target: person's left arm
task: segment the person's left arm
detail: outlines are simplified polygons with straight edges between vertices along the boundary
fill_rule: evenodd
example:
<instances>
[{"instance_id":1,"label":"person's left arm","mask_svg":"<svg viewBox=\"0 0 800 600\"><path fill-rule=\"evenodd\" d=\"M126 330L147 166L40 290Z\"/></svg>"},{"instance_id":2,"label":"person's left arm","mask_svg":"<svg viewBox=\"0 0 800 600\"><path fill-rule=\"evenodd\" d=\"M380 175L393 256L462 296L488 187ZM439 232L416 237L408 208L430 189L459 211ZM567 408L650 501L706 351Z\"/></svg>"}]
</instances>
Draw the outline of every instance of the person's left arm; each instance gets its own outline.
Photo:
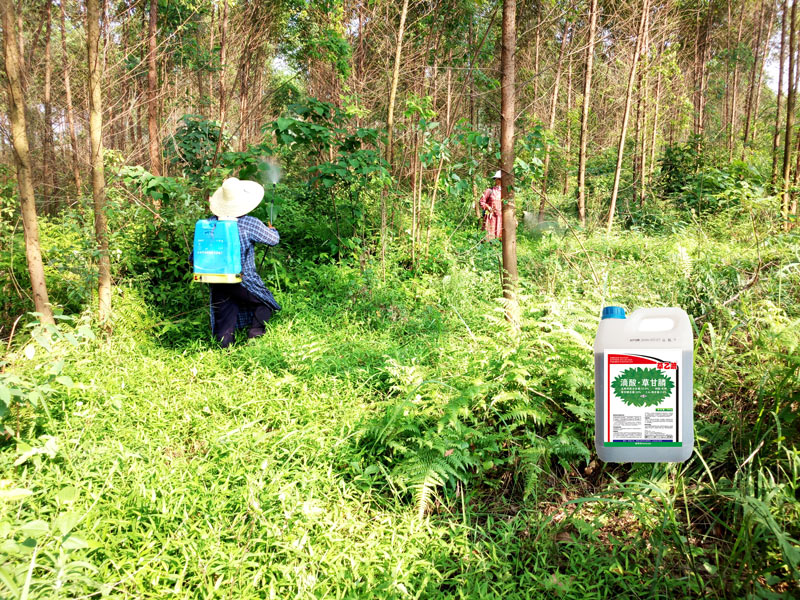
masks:
<instances>
[{"instance_id":1,"label":"person's left arm","mask_svg":"<svg viewBox=\"0 0 800 600\"><path fill-rule=\"evenodd\" d=\"M280 240L280 236L278 230L273 227L269 227L255 217L249 217L242 222L250 239L256 243L262 243L274 246L278 244Z\"/></svg>"}]
</instances>

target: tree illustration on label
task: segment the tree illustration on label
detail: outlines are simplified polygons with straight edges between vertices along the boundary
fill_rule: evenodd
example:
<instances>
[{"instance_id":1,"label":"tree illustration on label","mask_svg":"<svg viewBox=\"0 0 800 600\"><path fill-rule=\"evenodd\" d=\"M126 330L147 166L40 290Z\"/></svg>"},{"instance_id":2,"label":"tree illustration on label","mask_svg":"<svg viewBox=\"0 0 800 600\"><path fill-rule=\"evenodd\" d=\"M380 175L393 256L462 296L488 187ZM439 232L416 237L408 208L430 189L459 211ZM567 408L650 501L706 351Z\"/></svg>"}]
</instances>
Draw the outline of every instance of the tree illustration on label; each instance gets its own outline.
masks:
<instances>
[{"instance_id":1,"label":"tree illustration on label","mask_svg":"<svg viewBox=\"0 0 800 600\"><path fill-rule=\"evenodd\" d=\"M674 386L673 380L656 368L646 368L636 367L627 369L618 375L612 382L612 387L615 394L623 403L632 406L654 406L659 404L670 395Z\"/></svg>"}]
</instances>

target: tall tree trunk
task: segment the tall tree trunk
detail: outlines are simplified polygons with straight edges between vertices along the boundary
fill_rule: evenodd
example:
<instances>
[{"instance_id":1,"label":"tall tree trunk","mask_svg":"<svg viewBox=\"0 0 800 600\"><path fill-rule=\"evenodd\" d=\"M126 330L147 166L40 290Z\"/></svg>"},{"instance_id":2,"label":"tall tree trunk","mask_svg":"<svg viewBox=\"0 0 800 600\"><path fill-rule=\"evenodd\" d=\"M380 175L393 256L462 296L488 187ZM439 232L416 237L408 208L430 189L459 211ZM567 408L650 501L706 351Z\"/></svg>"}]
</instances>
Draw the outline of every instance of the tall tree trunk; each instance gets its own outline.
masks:
<instances>
[{"instance_id":1,"label":"tall tree trunk","mask_svg":"<svg viewBox=\"0 0 800 600\"><path fill-rule=\"evenodd\" d=\"M15 8L12 0L0 0L0 10L2 18L4 58L8 93L7 101L14 157L17 173L25 242L26 256L35 309L42 324L53 324L54 320L46 286L43 264L39 242L38 224L32 180L31 164L26 124L25 105L21 76L22 59L16 27Z\"/></svg>"},{"instance_id":2,"label":"tall tree trunk","mask_svg":"<svg viewBox=\"0 0 800 600\"><path fill-rule=\"evenodd\" d=\"M750 134L751 120L753 116L753 110L755 99L755 94L757 74L761 66L760 61L760 57L761 41L763 33L763 24L765 12L767 9L767 2L763 0L762 5L758 13L757 30L756 40L753 53L754 55L750 76L747 101L746 104L746 115L742 149L742 160L744 160Z\"/></svg>"},{"instance_id":3,"label":"tall tree trunk","mask_svg":"<svg viewBox=\"0 0 800 600\"><path fill-rule=\"evenodd\" d=\"M54 150L51 94L52 70L51 49L52 15L52 0L46 0L45 67L43 96L44 106L43 164L43 178L44 200L47 210L53 212L55 208L54 203Z\"/></svg>"},{"instance_id":4,"label":"tall tree trunk","mask_svg":"<svg viewBox=\"0 0 800 600\"><path fill-rule=\"evenodd\" d=\"M699 101L698 96L701 85L699 73L699 64L701 60L700 37L700 5L695 5L695 38L694 49L692 97L693 107L693 134L698 135L698 125Z\"/></svg>"},{"instance_id":5,"label":"tall tree trunk","mask_svg":"<svg viewBox=\"0 0 800 600\"><path fill-rule=\"evenodd\" d=\"M564 171L562 192L566 197L569 187L569 173L571 158L572 124L572 96L573 92L572 77L573 72L572 61L570 58L568 64L567 87L567 97L566 116L565 121L566 125L565 154L565 160L566 162Z\"/></svg>"},{"instance_id":6,"label":"tall tree trunk","mask_svg":"<svg viewBox=\"0 0 800 600\"><path fill-rule=\"evenodd\" d=\"M634 82L636 77L636 72L642 45L643 33L648 12L648 0L643 0L642 10L639 27L637 33L637 39L627 86L626 97L619 143L618 148L618 153L613 183L611 200L607 222L607 233L611 233L619 188L624 149L628 123Z\"/></svg>"},{"instance_id":7,"label":"tall tree trunk","mask_svg":"<svg viewBox=\"0 0 800 600\"><path fill-rule=\"evenodd\" d=\"M774 7L768 5L767 9L770 13L764 45L761 55L757 78L757 84L755 96L755 104L753 112L753 121L750 136L751 146L755 141L757 131L760 102L762 93L763 75L764 67L768 58L773 25L776 11Z\"/></svg>"},{"instance_id":8,"label":"tall tree trunk","mask_svg":"<svg viewBox=\"0 0 800 600\"><path fill-rule=\"evenodd\" d=\"M640 70L640 75L639 102L641 109L641 125L639 125L641 133L641 141L639 173L640 178L639 191L639 202L642 206L645 200L646 190L647 152L647 124L648 102L648 91L649 87L647 70L649 65L648 56L648 50L650 45L649 36L649 26L650 8L648 2L645 19L642 44L640 51L644 62Z\"/></svg>"},{"instance_id":9,"label":"tall tree trunk","mask_svg":"<svg viewBox=\"0 0 800 600\"><path fill-rule=\"evenodd\" d=\"M554 86L551 102L548 126L548 132L552 135L555 124L557 105L564 57L569 29L569 21L566 21L563 29L559 55L557 62L555 75ZM547 142L545 149L545 158L543 168L541 197L538 216L538 222L541 223L544 219L547 189L547 181L549 169L550 157L550 146Z\"/></svg>"},{"instance_id":10,"label":"tall tree trunk","mask_svg":"<svg viewBox=\"0 0 800 600\"><path fill-rule=\"evenodd\" d=\"M710 60L712 48L710 41L711 35L711 19L713 12L713 2L706 6L706 12L705 21L703 27L703 34L701 58L699 66L700 72L700 88L698 98L699 102L698 113L698 135L701 139L704 135L706 114L705 108L707 100L708 76L709 72L708 67Z\"/></svg>"},{"instance_id":11,"label":"tall tree trunk","mask_svg":"<svg viewBox=\"0 0 800 600\"><path fill-rule=\"evenodd\" d=\"M130 75L126 74L123 78L123 83L121 92L117 103L116 120L119 124L117 144L120 150L124 156L127 151L128 121L129 112L127 109L131 95ZM123 56L129 56L129 40L130 36L129 31L129 6L125 1L125 7L120 16L122 23L122 30L121 37L123 44Z\"/></svg>"},{"instance_id":12,"label":"tall tree trunk","mask_svg":"<svg viewBox=\"0 0 800 600\"><path fill-rule=\"evenodd\" d=\"M209 32L209 48L208 46L209 57L212 56L215 50L215 38L216 28L215 17L217 14L219 9L216 3L212 3ZM212 115L213 97L213 73L214 69L212 68L213 62L210 62L207 74L208 104L208 114Z\"/></svg>"},{"instance_id":13,"label":"tall tree trunk","mask_svg":"<svg viewBox=\"0 0 800 600\"><path fill-rule=\"evenodd\" d=\"M215 154L211 164L215 165L218 157L221 150L224 136L226 111L226 99L227 95L225 78L227 50L228 10L228 0L223 0L223 12L221 18L220 41L220 59L219 82L219 117L220 131L217 141Z\"/></svg>"},{"instance_id":14,"label":"tall tree trunk","mask_svg":"<svg viewBox=\"0 0 800 600\"><path fill-rule=\"evenodd\" d=\"M239 110L240 114L239 137L239 148L242 152L246 150L248 141L247 131L248 117L248 102L249 78L249 44L245 44L245 53L242 59L243 63L240 70L240 105Z\"/></svg>"},{"instance_id":15,"label":"tall tree trunk","mask_svg":"<svg viewBox=\"0 0 800 600\"><path fill-rule=\"evenodd\" d=\"M732 0L727 0L726 5L727 10L726 29L726 55L725 68L725 91L722 116L722 127L725 131L726 144L730 134L729 129L729 120L728 115L730 96L731 55L732 13Z\"/></svg>"},{"instance_id":16,"label":"tall tree trunk","mask_svg":"<svg viewBox=\"0 0 800 600\"><path fill-rule=\"evenodd\" d=\"M791 175L791 180L790 187L796 186L800 177L800 129L794 134L795 138L795 165L793 171L790 167ZM795 107L798 101L796 100L798 87L800 86L800 46L795 51L795 70L794 79L795 101ZM800 40L798 40L798 45L800 45ZM794 197L794 193L790 195Z\"/></svg>"},{"instance_id":17,"label":"tall tree trunk","mask_svg":"<svg viewBox=\"0 0 800 600\"><path fill-rule=\"evenodd\" d=\"M476 128L475 109L475 89L474 85L475 79L472 75L473 62L474 58L471 57L470 64L470 68L468 77L469 89L469 120L470 126L473 130ZM468 34L470 47L474 47L475 43L475 34L472 21L473 17L470 17L469 29Z\"/></svg>"},{"instance_id":18,"label":"tall tree trunk","mask_svg":"<svg viewBox=\"0 0 800 600\"><path fill-rule=\"evenodd\" d=\"M784 228L788 230L788 219L790 203L790 186L791 142L794 122L795 88L794 74L797 67L796 62L796 12L797 0L793 0L789 24L790 35L789 40L789 64L787 78L788 87L786 112L787 113L784 142L783 171L783 187L781 211L784 221Z\"/></svg>"},{"instance_id":19,"label":"tall tree trunk","mask_svg":"<svg viewBox=\"0 0 800 600\"><path fill-rule=\"evenodd\" d=\"M586 218L585 173L589 109L594 51L598 5L597 0L591 0L589 21L589 36L586 55L582 113L580 135L579 165L578 178L578 214L581 225L585 226Z\"/></svg>"},{"instance_id":20,"label":"tall tree trunk","mask_svg":"<svg viewBox=\"0 0 800 600\"><path fill-rule=\"evenodd\" d=\"M400 22L398 30L393 72L390 90L387 123L387 136L386 159L391 170L393 167L393 150L394 107L399 77L403 39L408 8L408 0L404 0L401 11Z\"/></svg>"},{"instance_id":21,"label":"tall tree trunk","mask_svg":"<svg viewBox=\"0 0 800 600\"><path fill-rule=\"evenodd\" d=\"M514 126L516 111L515 105L516 97L516 74L514 53L516 46L516 0L503 0L501 64L501 131L500 142L501 146L502 194L503 203L502 214L502 285L505 302L505 316L517 333L520 327L520 310L517 296L518 280L516 244L516 210L514 200Z\"/></svg>"},{"instance_id":22,"label":"tall tree trunk","mask_svg":"<svg viewBox=\"0 0 800 600\"><path fill-rule=\"evenodd\" d=\"M654 110L652 134L650 164L648 176L648 180L652 185L652 177L655 170L655 166L657 142L657 137L659 121L659 116L661 93L661 83L662 75L660 69L658 72L656 85Z\"/></svg>"},{"instance_id":23,"label":"tall tree trunk","mask_svg":"<svg viewBox=\"0 0 800 600\"><path fill-rule=\"evenodd\" d=\"M734 142L736 130L737 110L737 98L739 82L739 71L738 67L739 57L739 48L741 41L743 19L746 7L746 3L742 2L741 11L738 24L736 46L734 56L735 56L731 108L729 114L730 121L728 145L729 155L729 160L732 160L735 143Z\"/></svg>"},{"instance_id":24,"label":"tall tree trunk","mask_svg":"<svg viewBox=\"0 0 800 600\"><path fill-rule=\"evenodd\" d=\"M150 0L149 12L148 43L147 63L148 69L147 79L148 85L148 124L150 169L153 175L162 175L158 121L158 81L156 63L157 41L156 37L157 29L157 22L158 0ZM156 209L160 209L160 202L156 202Z\"/></svg>"},{"instance_id":25,"label":"tall tree trunk","mask_svg":"<svg viewBox=\"0 0 800 600\"><path fill-rule=\"evenodd\" d=\"M787 0L782 0L780 53L779 56L779 68L778 87L776 103L776 117L773 138L772 167L771 172L771 181L773 189L776 189L777 169L778 154L780 149L780 120L782 101L783 75L785 59L786 26L788 18L787 5Z\"/></svg>"},{"instance_id":26,"label":"tall tree trunk","mask_svg":"<svg viewBox=\"0 0 800 600\"><path fill-rule=\"evenodd\" d=\"M533 96L534 102L533 113L535 117L537 115L536 106L536 102L539 97L539 79L540 57L541 33L541 14L542 8L541 3L537 2L536 7L535 43L534 64Z\"/></svg>"},{"instance_id":27,"label":"tall tree trunk","mask_svg":"<svg viewBox=\"0 0 800 600\"><path fill-rule=\"evenodd\" d=\"M102 64L99 50L100 36L100 12L98 0L86 0L87 22L87 46L89 81L89 104L90 108L89 123L91 146L91 171L96 241L99 255L98 266L99 270L98 285L98 316L101 326L109 331L111 306L111 287L110 262L107 233L107 222L105 212L105 189L102 136L102 100L101 96L102 74Z\"/></svg>"}]
</instances>

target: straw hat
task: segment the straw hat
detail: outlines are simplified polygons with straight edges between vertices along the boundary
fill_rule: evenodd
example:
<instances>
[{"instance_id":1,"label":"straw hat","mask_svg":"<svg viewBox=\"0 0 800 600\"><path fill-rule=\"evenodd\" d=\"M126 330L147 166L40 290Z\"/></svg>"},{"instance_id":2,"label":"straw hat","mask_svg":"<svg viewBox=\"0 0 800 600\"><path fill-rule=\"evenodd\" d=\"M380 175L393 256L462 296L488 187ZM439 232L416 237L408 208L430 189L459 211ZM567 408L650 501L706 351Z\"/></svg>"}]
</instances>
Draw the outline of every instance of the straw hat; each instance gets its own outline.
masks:
<instances>
[{"instance_id":1,"label":"straw hat","mask_svg":"<svg viewBox=\"0 0 800 600\"><path fill-rule=\"evenodd\" d=\"M501 170L499 170L494 174L493 179L502 179L502 177Z\"/></svg>"},{"instance_id":2,"label":"straw hat","mask_svg":"<svg viewBox=\"0 0 800 600\"><path fill-rule=\"evenodd\" d=\"M221 187L216 190L210 199L210 211L219 218L236 218L244 215L255 209L260 203L264 195L264 188L257 182L240 180L236 178L229 178L224 180Z\"/></svg>"}]
</instances>

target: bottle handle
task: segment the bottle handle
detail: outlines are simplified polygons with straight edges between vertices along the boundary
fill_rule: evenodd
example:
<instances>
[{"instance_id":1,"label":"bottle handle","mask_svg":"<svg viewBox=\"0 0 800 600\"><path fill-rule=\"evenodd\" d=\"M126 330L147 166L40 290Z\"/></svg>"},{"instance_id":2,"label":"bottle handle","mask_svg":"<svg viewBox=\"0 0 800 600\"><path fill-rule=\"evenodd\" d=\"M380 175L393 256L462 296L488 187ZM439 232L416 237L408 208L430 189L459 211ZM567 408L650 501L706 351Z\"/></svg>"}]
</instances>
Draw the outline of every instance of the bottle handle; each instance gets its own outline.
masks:
<instances>
[{"instance_id":1,"label":"bottle handle","mask_svg":"<svg viewBox=\"0 0 800 600\"><path fill-rule=\"evenodd\" d=\"M657 307L644 310L641 309L636 311L630 316L629 321L630 327L638 332L671 332L680 328L683 321L687 318L685 313L682 309L673 307Z\"/></svg>"}]
</instances>

